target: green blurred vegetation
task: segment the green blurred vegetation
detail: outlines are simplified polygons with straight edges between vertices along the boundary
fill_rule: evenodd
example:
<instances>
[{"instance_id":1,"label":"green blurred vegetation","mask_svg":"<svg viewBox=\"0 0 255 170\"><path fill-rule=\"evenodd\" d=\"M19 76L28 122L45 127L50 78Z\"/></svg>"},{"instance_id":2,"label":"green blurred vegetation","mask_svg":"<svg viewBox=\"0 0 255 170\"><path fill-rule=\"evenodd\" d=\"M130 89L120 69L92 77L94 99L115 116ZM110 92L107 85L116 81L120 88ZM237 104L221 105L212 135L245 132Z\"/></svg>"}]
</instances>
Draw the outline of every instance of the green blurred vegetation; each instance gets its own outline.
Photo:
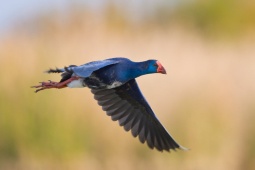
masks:
<instances>
[{"instance_id":1,"label":"green blurred vegetation","mask_svg":"<svg viewBox=\"0 0 255 170\"><path fill-rule=\"evenodd\" d=\"M73 5L68 16L64 19L54 11L20 23L15 30L12 35L0 41L0 169L99 169L184 169L188 170L197 169L255 169L255 142L254 112L255 98L254 41L242 39L242 36L253 36L253 32L245 31L254 28L253 2L247 1L217 1L196 1L188 3L184 3L174 10L169 8L169 4L159 5L154 12L138 22L134 21L120 8L113 3L108 3L99 14L81 6ZM71 64L82 64L89 61L103 59L117 56L123 56L137 61L152 58L159 59L168 72L168 76L156 75L149 75L138 79L141 89L164 126L180 144L191 149L187 152L180 151L168 153L160 153L149 149L119 127L117 122L112 122L96 103L88 89L72 89L50 90L35 94L30 86L49 79L58 80L60 75L42 73L50 67L60 67ZM211 35L240 36L240 41L233 40L226 42L217 41L213 43L204 38Z\"/></svg>"},{"instance_id":2,"label":"green blurred vegetation","mask_svg":"<svg viewBox=\"0 0 255 170\"><path fill-rule=\"evenodd\" d=\"M248 0L241 1L237 0L206 0L208 1L200 0L187 1L183 0L185 1L180 1L176 7L171 7L172 4L166 2L156 7L153 13L148 15L144 22L148 21L152 25L156 25L160 28L168 29L177 24L179 24L189 30L195 31L204 36L204 37L220 39L232 38L236 38L253 34L254 36L255 18L255 2Z\"/></svg>"},{"instance_id":3,"label":"green blurred vegetation","mask_svg":"<svg viewBox=\"0 0 255 170\"><path fill-rule=\"evenodd\" d=\"M238 36L246 34L247 31L252 31L255 26L255 3L251 1L247 0L242 1L236 0L210 0L206 1L198 0L193 3L189 3L178 9L178 13L180 18L185 22L187 22L205 33L210 34L219 34L222 36L226 35L229 36Z\"/></svg>"},{"instance_id":4,"label":"green blurred vegetation","mask_svg":"<svg viewBox=\"0 0 255 170\"><path fill-rule=\"evenodd\" d=\"M85 29L91 23L100 22L115 33L125 34L129 32L141 32L150 34L151 31L159 30L164 31L169 30L174 27L178 27L180 29L187 29L187 31L194 32L206 38L220 39L237 38L248 36L254 37L255 19L255 3L249 0L240 1L238 0L210 0L206 1L200 0L189 1L183 0L174 5L167 1L162 1L154 6L153 10L147 7L146 3L144 4L143 15L136 12L132 13L130 7L126 1L119 4L109 0L101 10L95 11L83 5L76 2L71 3L67 16L62 16L63 14L53 10L50 10L37 17L32 17L26 22L20 22L20 29L27 33L38 35L38 31L52 31L55 35L56 29L60 30L71 27L75 31L78 29ZM56 28L57 25L64 28Z\"/></svg>"}]
</instances>

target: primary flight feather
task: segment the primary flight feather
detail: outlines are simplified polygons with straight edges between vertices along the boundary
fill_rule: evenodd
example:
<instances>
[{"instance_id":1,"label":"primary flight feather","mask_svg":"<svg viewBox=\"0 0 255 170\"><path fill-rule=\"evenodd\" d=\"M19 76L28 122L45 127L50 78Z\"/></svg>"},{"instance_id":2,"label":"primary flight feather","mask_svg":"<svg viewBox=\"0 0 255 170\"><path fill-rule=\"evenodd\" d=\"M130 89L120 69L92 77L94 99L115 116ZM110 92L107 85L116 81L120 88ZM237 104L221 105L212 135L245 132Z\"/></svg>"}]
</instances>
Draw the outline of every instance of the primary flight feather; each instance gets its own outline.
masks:
<instances>
[{"instance_id":1,"label":"primary flight feather","mask_svg":"<svg viewBox=\"0 0 255 170\"><path fill-rule=\"evenodd\" d=\"M162 125L157 118L141 92L135 79L136 78L145 74L158 73L166 74L166 71L159 61L155 60L149 60L141 62L134 62L126 58L112 58L106 60L90 62L79 66L72 65L63 68L49 69L46 73L61 73L62 79L58 82L48 81L50 82L41 82L39 85L31 87L37 88L36 92L47 89L54 88L58 88L58 89L66 87L74 88L83 87L88 87L94 95L95 99L102 108L112 119L114 121L119 121L120 126L123 126L126 131L130 131L134 137L138 137L142 143L146 142L151 149L155 148L160 151L166 150L167 151L178 149L186 149L177 143L170 135Z\"/></svg>"}]
</instances>

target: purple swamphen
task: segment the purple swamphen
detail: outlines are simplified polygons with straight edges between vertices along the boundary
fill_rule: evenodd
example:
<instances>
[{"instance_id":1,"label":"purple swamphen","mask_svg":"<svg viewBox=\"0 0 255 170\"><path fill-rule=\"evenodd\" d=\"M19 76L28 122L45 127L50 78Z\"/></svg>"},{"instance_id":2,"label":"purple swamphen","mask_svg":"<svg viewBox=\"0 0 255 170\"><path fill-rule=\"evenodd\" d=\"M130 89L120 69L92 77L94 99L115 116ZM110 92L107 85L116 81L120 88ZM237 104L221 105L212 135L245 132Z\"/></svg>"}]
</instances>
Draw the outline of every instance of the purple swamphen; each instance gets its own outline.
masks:
<instances>
[{"instance_id":1,"label":"purple swamphen","mask_svg":"<svg viewBox=\"0 0 255 170\"><path fill-rule=\"evenodd\" d=\"M112 58L106 60L90 62L79 66L72 65L63 68L49 69L46 73L61 73L62 79L58 82L48 81L50 82L42 82L38 86L31 86L38 89L35 92L47 89L54 88L61 88L68 87L73 88L86 87L90 88L94 96L98 103L107 114L114 121L118 120L120 125L127 131L131 130L132 135L139 138L142 143L146 142L151 149L155 148L160 151L166 150L167 151L178 149L187 150L177 143L169 134L159 121L139 89L135 78L146 74L157 73L166 74L166 71L159 61L155 60L149 60L141 62L134 62L126 58Z\"/></svg>"}]
</instances>

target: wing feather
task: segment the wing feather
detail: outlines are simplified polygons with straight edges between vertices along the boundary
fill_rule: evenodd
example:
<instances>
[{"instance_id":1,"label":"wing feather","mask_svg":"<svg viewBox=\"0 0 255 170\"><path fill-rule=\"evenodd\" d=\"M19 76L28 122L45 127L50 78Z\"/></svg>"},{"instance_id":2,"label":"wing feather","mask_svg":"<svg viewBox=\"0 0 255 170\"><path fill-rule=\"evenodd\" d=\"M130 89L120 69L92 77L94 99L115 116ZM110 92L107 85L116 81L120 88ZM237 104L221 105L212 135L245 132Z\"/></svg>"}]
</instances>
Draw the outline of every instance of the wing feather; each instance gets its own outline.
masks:
<instances>
[{"instance_id":1,"label":"wing feather","mask_svg":"<svg viewBox=\"0 0 255 170\"><path fill-rule=\"evenodd\" d=\"M139 114L135 116L137 117L136 118L133 123L132 127L131 132L134 137L138 137L137 136L141 130L141 117L143 117Z\"/></svg>"},{"instance_id":2,"label":"wing feather","mask_svg":"<svg viewBox=\"0 0 255 170\"><path fill-rule=\"evenodd\" d=\"M99 105L102 106L102 109L107 112L107 115L111 116L113 121L119 121L119 125L124 127L125 131L130 131L134 137L138 137L141 143L146 143L151 149L155 148L160 151L168 151L171 149L175 150L177 148L181 149L185 149L176 142L165 129L156 117L154 113L145 99L141 93L134 78L123 85L112 89L93 89L91 90L94 95L94 97L98 102Z\"/></svg>"},{"instance_id":3,"label":"wing feather","mask_svg":"<svg viewBox=\"0 0 255 170\"><path fill-rule=\"evenodd\" d=\"M122 118L130 113L129 111L132 111L134 109L130 107L130 108L127 109L127 111L124 111L116 114L112 116L113 121L114 120L118 120Z\"/></svg>"},{"instance_id":4,"label":"wing feather","mask_svg":"<svg viewBox=\"0 0 255 170\"><path fill-rule=\"evenodd\" d=\"M72 70L77 76L86 78L87 77L88 77L95 71L107 66L112 65L119 63L119 61L114 59L108 59L106 60L96 61L90 62L80 66L70 68L72 69Z\"/></svg>"}]
</instances>

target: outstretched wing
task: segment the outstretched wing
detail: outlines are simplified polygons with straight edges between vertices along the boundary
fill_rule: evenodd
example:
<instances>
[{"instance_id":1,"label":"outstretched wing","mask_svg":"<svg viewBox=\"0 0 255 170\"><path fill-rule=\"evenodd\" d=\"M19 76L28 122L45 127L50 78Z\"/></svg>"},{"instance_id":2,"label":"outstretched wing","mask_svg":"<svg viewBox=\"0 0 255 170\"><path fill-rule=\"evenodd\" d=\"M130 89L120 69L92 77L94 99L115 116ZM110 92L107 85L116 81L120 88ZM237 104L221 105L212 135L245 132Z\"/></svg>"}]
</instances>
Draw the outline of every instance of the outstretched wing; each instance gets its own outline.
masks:
<instances>
[{"instance_id":1,"label":"outstretched wing","mask_svg":"<svg viewBox=\"0 0 255 170\"><path fill-rule=\"evenodd\" d=\"M104 60L98 61L90 62L80 66L70 68L72 69L72 70L77 76L82 77L88 77L95 71L99 69L110 65L116 64L120 61L112 59L106 59L108 60Z\"/></svg>"},{"instance_id":2,"label":"outstretched wing","mask_svg":"<svg viewBox=\"0 0 255 170\"><path fill-rule=\"evenodd\" d=\"M119 87L111 89L93 89L91 90L94 95L94 98L97 100L99 105L102 106L102 109L107 112L107 115L111 116L112 120L114 121L118 120L120 125L125 127L123 128L127 131L131 130L132 134L134 137L138 136L140 141L143 143L146 141L149 146L152 150L154 147L160 151L164 150L168 151L171 149L175 150L177 148L181 149L185 149L176 142L175 141L164 128L156 117L152 110L140 91L135 79L132 79L123 85Z\"/></svg>"}]
</instances>

